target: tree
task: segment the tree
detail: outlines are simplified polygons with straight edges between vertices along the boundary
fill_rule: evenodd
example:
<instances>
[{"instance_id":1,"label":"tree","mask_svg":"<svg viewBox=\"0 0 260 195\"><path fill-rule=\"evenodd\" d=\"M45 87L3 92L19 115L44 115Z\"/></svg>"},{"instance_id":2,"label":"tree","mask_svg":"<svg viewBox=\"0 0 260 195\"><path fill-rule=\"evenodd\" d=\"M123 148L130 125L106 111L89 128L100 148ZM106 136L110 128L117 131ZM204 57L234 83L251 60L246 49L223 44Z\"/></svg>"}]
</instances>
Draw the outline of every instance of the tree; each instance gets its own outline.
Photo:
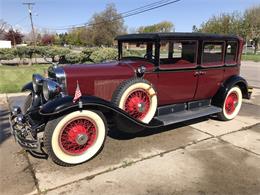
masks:
<instances>
[{"instance_id":1,"label":"tree","mask_svg":"<svg viewBox=\"0 0 260 195\"><path fill-rule=\"evenodd\" d=\"M7 28L7 24L8 25L5 21L1 19L0 22L0 39L4 39Z\"/></svg>"},{"instance_id":2,"label":"tree","mask_svg":"<svg viewBox=\"0 0 260 195\"><path fill-rule=\"evenodd\" d=\"M9 30L9 31L5 33L5 40L7 40L11 41L12 46L13 45L22 43L22 38L25 36L23 35L18 31L17 30L15 31L12 29Z\"/></svg>"},{"instance_id":3,"label":"tree","mask_svg":"<svg viewBox=\"0 0 260 195\"><path fill-rule=\"evenodd\" d=\"M166 21L165 21L155 24L147 26L142 26L138 28L138 32L141 33L159 32L170 32L174 31L174 26L172 22Z\"/></svg>"},{"instance_id":4,"label":"tree","mask_svg":"<svg viewBox=\"0 0 260 195\"><path fill-rule=\"evenodd\" d=\"M98 14L94 14L94 15L90 21L91 26L87 29L88 34L92 40L94 45L99 46L105 45L106 46L111 46L113 45L115 36L122 34L126 32L126 30L124 27L124 20L123 20L121 15L119 14L118 13L114 4L109 4L104 11Z\"/></svg>"},{"instance_id":5,"label":"tree","mask_svg":"<svg viewBox=\"0 0 260 195\"><path fill-rule=\"evenodd\" d=\"M126 33L126 30L124 26L124 22L121 15L117 13L117 11L114 4L111 4L107 5L106 9L100 13L96 14L94 14L88 23L89 25L85 27L77 28L74 29L69 32L67 37L66 38L68 44L76 45L97 46L112 46L114 43L114 39L117 35L121 34Z\"/></svg>"},{"instance_id":6,"label":"tree","mask_svg":"<svg viewBox=\"0 0 260 195\"><path fill-rule=\"evenodd\" d=\"M254 51L255 55L257 50L260 38L260 4L259 6L253 7L246 10L244 14L244 23L246 35L247 40L248 39L252 39L254 43L255 48Z\"/></svg>"},{"instance_id":7,"label":"tree","mask_svg":"<svg viewBox=\"0 0 260 195\"><path fill-rule=\"evenodd\" d=\"M193 25L192 28L192 32L198 32L199 30L196 25Z\"/></svg>"},{"instance_id":8,"label":"tree","mask_svg":"<svg viewBox=\"0 0 260 195\"><path fill-rule=\"evenodd\" d=\"M44 34L41 39L41 43L44 45L52 45L53 44L55 40L55 36L50 34Z\"/></svg>"},{"instance_id":9,"label":"tree","mask_svg":"<svg viewBox=\"0 0 260 195\"><path fill-rule=\"evenodd\" d=\"M207 21L201 24L200 28L197 30L200 32L214 33L221 34L234 34L239 35L243 37L245 37L245 33L243 29L243 16L240 14L242 13L234 12L230 14L228 13L223 13L217 16L213 16Z\"/></svg>"}]
</instances>

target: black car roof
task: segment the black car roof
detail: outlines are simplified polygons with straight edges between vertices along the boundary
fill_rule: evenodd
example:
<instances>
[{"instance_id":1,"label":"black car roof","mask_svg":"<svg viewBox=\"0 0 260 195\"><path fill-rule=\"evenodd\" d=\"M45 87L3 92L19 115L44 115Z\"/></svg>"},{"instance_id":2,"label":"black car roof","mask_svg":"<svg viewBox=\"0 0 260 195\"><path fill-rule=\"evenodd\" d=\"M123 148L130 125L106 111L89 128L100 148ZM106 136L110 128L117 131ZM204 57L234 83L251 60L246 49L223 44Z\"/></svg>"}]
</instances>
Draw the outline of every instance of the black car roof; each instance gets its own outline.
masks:
<instances>
[{"instance_id":1,"label":"black car roof","mask_svg":"<svg viewBox=\"0 0 260 195\"><path fill-rule=\"evenodd\" d=\"M124 41L145 40L149 41L156 40L175 39L186 39L213 40L239 40L240 38L239 36L233 35L227 35L215 34L203 33L199 33L173 32L169 32L167 33L148 33L132 34L120 35L115 38L116 40L120 41Z\"/></svg>"}]
</instances>

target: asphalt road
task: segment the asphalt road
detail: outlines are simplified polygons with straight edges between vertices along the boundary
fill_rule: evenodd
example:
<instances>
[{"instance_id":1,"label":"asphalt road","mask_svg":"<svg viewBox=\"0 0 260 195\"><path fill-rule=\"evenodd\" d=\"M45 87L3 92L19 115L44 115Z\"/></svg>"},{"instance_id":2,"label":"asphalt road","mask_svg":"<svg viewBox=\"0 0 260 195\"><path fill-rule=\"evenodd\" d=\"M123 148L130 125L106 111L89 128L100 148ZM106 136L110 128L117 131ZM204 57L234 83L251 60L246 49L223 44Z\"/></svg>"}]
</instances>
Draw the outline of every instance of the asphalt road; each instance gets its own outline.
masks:
<instances>
[{"instance_id":1,"label":"asphalt road","mask_svg":"<svg viewBox=\"0 0 260 195\"><path fill-rule=\"evenodd\" d=\"M50 160L39 160L27 155L14 141L11 135L8 120L8 114L9 110L7 100L11 105L23 103L25 96L9 95L0 95L0 118L1 122L0 131L0 188L1 194L37 194L41 193L54 194L181 194L259 194L260 188L260 89L255 89L251 101L245 100L239 115L236 119L228 122L223 122L208 118L199 119L150 131L128 136L118 133L110 132L104 148L100 154L92 160L79 166L67 168L56 165ZM246 63L248 67L240 72L247 76L255 75L260 66L256 67L256 63ZM249 84L259 85L259 77L252 79Z\"/></svg>"},{"instance_id":2,"label":"asphalt road","mask_svg":"<svg viewBox=\"0 0 260 195\"><path fill-rule=\"evenodd\" d=\"M243 76L248 81L249 85L253 86L254 87L260 88L260 62L244 61L242 61L241 66L241 76Z\"/></svg>"}]
</instances>

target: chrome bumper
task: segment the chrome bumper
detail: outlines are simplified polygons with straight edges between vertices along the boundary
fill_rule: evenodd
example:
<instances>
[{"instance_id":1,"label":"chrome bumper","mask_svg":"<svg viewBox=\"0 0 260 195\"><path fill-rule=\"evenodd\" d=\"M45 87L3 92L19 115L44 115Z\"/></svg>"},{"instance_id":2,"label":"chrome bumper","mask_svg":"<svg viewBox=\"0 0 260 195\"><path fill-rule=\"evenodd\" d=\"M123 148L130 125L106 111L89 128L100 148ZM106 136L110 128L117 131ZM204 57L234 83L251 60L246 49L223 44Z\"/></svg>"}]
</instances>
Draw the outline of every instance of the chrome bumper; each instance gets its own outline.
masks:
<instances>
[{"instance_id":1,"label":"chrome bumper","mask_svg":"<svg viewBox=\"0 0 260 195\"><path fill-rule=\"evenodd\" d=\"M27 118L21 113L21 109L18 107L14 107L11 112L9 118L9 120L11 128L11 132L13 135L16 142L23 148L35 157L42 158L47 158L47 154L42 150L42 144L40 140L36 138L32 135L32 129L29 123Z\"/></svg>"}]
</instances>

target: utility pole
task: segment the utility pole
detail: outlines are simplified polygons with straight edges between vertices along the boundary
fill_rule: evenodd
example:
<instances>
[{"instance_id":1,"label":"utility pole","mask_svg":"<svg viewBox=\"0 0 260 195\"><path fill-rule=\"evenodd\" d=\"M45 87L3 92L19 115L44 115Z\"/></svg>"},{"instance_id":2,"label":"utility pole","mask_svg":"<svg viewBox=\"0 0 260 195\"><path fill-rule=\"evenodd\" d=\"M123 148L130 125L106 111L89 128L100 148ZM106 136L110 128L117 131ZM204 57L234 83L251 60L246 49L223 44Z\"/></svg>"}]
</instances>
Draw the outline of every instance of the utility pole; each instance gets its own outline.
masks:
<instances>
[{"instance_id":1,"label":"utility pole","mask_svg":"<svg viewBox=\"0 0 260 195\"><path fill-rule=\"evenodd\" d=\"M32 17L32 5L35 5L35 3L29 2L25 3L22 4L29 6L28 7L28 8L30 19L32 31L34 44L34 47L36 47L36 40L34 27Z\"/></svg>"}]
</instances>

